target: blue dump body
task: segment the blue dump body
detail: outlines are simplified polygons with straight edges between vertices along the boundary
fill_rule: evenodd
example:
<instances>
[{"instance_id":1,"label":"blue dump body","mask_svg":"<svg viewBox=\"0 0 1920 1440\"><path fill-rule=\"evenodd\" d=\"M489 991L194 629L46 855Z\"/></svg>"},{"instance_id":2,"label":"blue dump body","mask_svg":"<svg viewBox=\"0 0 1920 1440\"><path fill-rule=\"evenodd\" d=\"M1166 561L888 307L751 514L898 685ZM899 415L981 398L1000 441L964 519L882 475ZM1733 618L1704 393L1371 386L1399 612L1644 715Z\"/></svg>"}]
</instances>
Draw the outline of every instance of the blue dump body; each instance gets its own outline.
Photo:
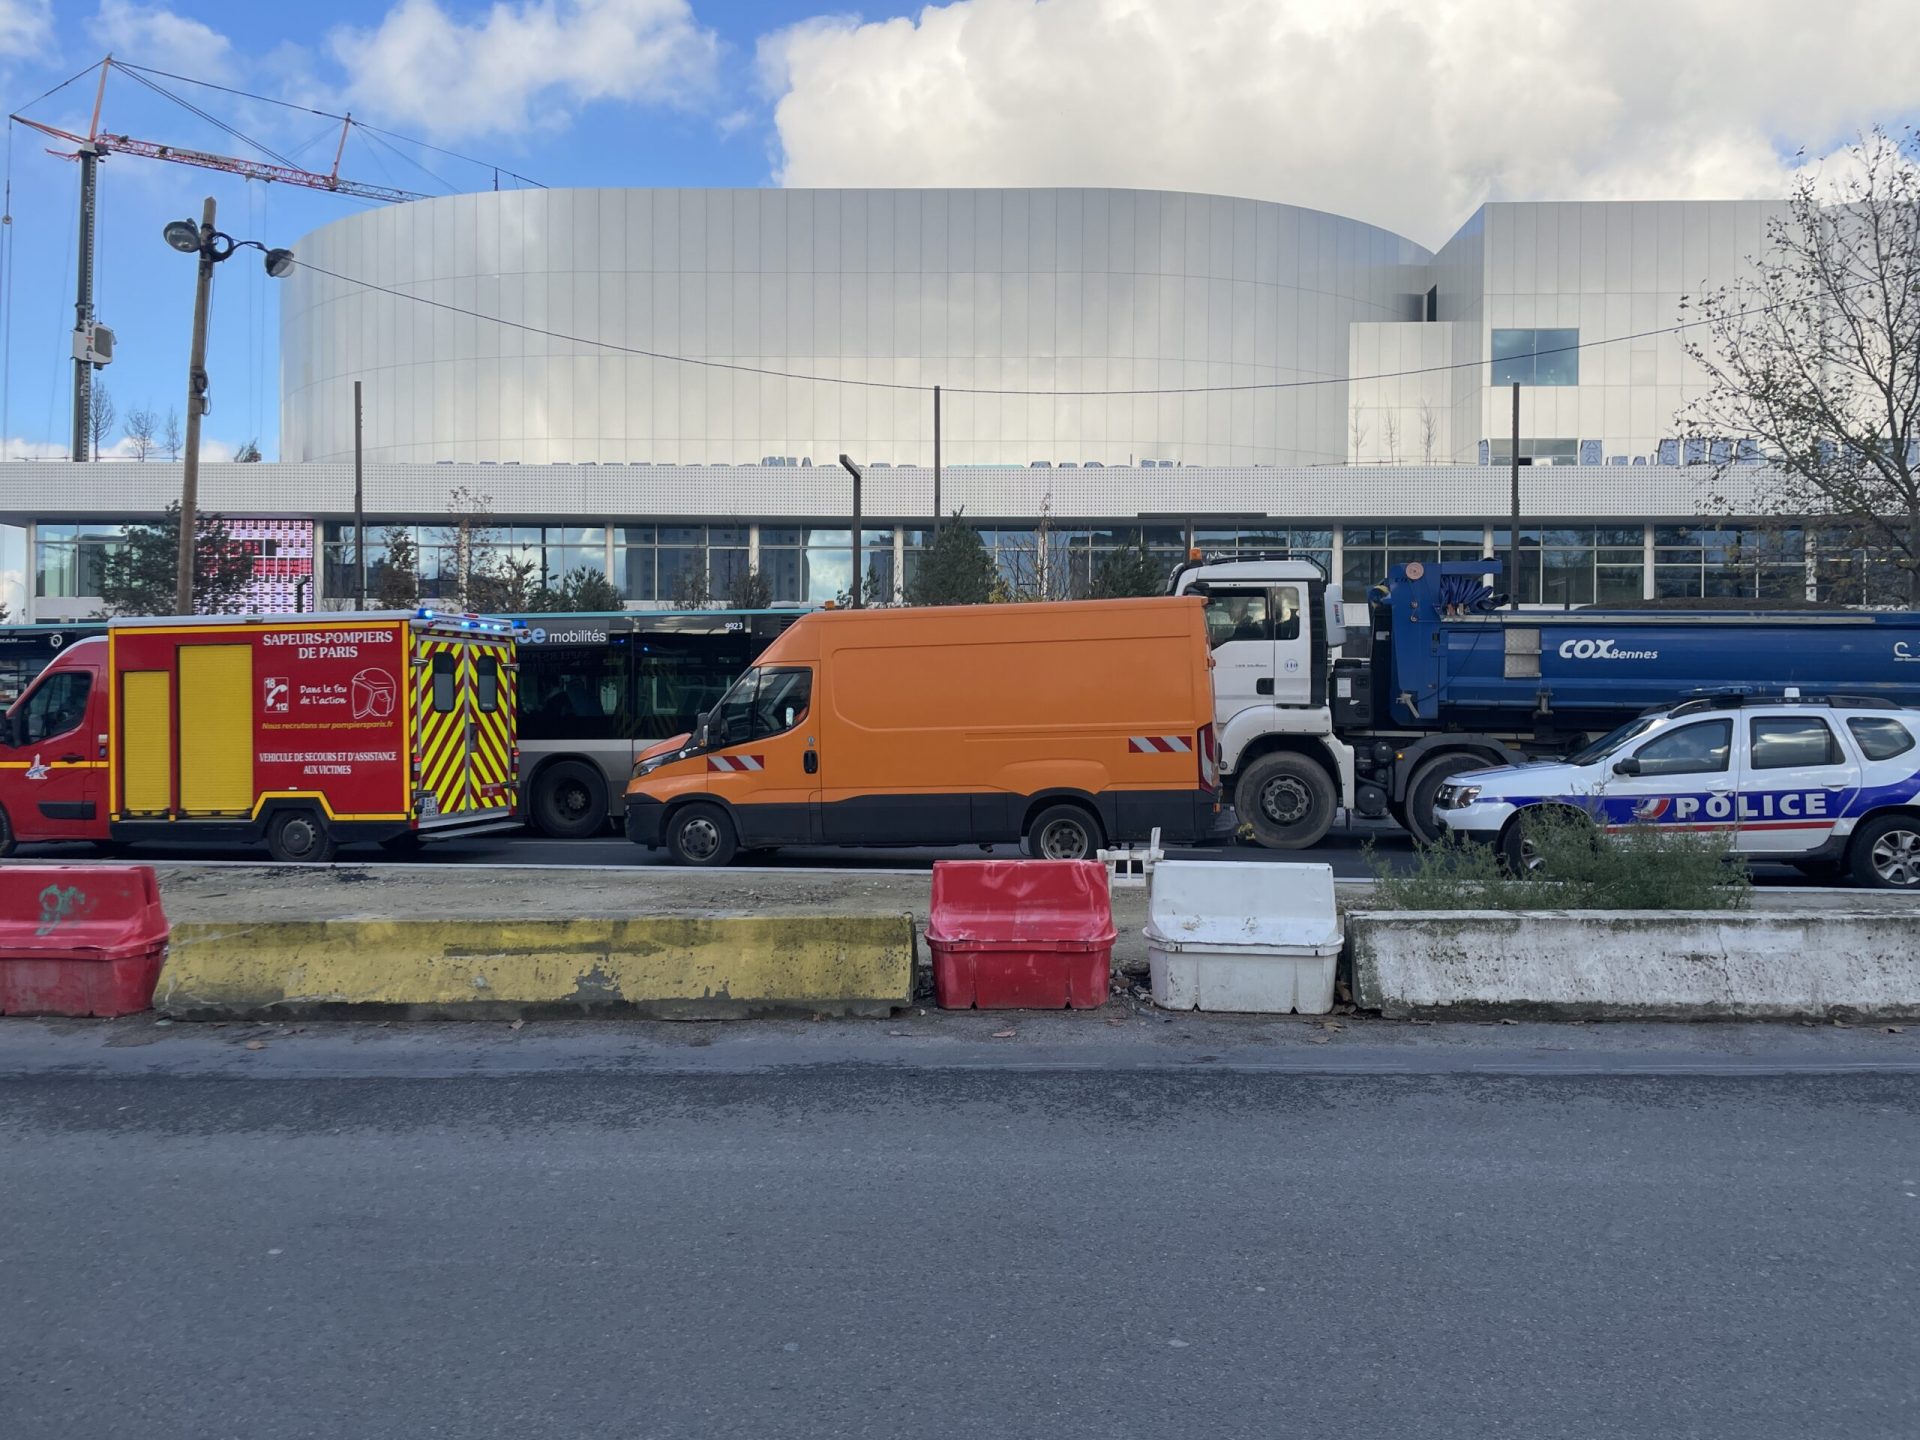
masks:
<instances>
[{"instance_id":1,"label":"blue dump body","mask_svg":"<svg viewBox=\"0 0 1920 1440\"><path fill-rule=\"evenodd\" d=\"M1920 705L1920 613L1833 611L1709 611L1600 609L1487 612L1470 608L1476 579L1500 568L1486 561L1397 566L1373 605L1374 627L1390 634L1373 648L1374 688L1389 723L1429 729L1610 728L1637 712L1704 690L1774 693L1793 685L1808 693L1872 697L1905 705Z\"/></svg>"}]
</instances>

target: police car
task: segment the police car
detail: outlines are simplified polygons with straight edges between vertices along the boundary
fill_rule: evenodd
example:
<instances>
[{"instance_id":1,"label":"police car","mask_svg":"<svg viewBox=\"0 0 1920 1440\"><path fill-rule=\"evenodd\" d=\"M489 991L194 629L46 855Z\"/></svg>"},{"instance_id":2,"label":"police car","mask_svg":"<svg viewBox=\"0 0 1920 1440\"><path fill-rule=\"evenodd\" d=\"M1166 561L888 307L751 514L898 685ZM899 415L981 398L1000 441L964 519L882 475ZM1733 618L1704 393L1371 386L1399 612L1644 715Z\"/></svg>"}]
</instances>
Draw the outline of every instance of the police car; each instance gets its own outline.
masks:
<instances>
[{"instance_id":1,"label":"police car","mask_svg":"<svg viewBox=\"0 0 1920 1440\"><path fill-rule=\"evenodd\" d=\"M1732 834L1736 849L1750 860L1788 863L1812 874L1847 874L1869 887L1920 890L1920 711L1869 700L1802 698L1789 689L1783 698L1717 694L1644 714L1562 761L1504 767L1454 776L1437 794L1436 816L1457 834L1497 846L1515 870L1529 863L1520 817L1543 806L1581 811L1612 831L1637 825Z\"/></svg>"}]
</instances>

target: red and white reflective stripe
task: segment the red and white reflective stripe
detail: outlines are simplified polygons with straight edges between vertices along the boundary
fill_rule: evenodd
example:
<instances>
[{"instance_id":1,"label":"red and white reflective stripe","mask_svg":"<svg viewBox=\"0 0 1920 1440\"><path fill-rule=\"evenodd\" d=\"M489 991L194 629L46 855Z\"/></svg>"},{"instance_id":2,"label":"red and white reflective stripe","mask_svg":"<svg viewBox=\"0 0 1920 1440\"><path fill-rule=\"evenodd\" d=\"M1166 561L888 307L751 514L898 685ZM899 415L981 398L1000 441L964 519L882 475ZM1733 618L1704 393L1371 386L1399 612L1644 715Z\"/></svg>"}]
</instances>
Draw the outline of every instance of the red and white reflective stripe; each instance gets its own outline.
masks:
<instances>
[{"instance_id":1,"label":"red and white reflective stripe","mask_svg":"<svg viewBox=\"0 0 1920 1440\"><path fill-rule=\"evenodd\" d=\"M764 770L764 755L709 755L709 772L758 772Z\"/></svg>"},{"instance_id":2,"label":"red and white reflective stripe","mask_svg":"<svg viewBox=\"0 0 1920 1440\"><path fill-rule=\"evenodd\" d=\"M1150 735L1146 736L1130 736L1128 743L1129 753L1192 753L1193 743L1181 735Z\"/></svg>"}]
</instances>

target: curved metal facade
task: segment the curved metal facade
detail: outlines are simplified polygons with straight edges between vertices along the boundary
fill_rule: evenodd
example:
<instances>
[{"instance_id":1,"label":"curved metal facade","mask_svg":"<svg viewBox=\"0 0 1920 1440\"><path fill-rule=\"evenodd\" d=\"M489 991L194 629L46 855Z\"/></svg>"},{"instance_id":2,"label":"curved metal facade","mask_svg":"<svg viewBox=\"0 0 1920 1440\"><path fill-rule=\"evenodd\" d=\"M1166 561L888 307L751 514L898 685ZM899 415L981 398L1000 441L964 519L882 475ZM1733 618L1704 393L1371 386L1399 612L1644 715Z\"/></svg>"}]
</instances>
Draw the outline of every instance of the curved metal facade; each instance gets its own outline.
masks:
<instances>
[{"instance_id":1,"label":"curved metal facade","mask_svg":"<svg viewBox=\"0 0 1920 1440\"><path fill-rule=\"evenodd\" d=\"M330 462L352 457L352 380L364 381L366 458L384 462L754 464L768 455L928 465L932 457L931 386L944 386L943 459L954 464L1178 462L1192 466L1343 462L1350 448L1347 385L1350 322L1416 319L1429 252L1402 237L1352 220L1292 206L1203 195L1119 190L606 190L488 192L390 207L335 222L303 238L282 303L282 458ZM1326 380L1339 384L1181 395L966 394L965 390L1115 391ZM911 387L869 388L752 374L631 354L631 350Z\"/></svg>"}]
</instances>

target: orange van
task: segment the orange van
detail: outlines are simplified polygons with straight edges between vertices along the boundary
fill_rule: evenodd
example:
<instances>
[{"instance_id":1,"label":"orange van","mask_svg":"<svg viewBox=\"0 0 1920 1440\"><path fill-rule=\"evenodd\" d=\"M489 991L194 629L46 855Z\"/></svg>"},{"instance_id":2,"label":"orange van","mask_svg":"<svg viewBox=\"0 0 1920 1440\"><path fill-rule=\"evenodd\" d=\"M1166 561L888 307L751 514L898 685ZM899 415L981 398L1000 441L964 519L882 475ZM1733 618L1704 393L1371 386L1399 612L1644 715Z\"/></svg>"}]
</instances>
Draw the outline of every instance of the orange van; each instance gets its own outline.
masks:
<instances>
[{"instance_id":1,"label":"orange van","mask_svg":"<svg viewBox=\"0 0 1920 1440\"><path fill-rule=\"evenodd\" d=\"M1200 599L1183 597L941 608L820 612L804 616L779 637L689 734L655 746L638 760L625 799L628 838L689 865L722 866L741 850L799 844L942 845L1026 841L1029 853L1048 858L1089 858L1105 842L1144 840L1158 826L1168 841L1192 841L1221 827L1209 654Z\"/></svg>"}]
</instances>

